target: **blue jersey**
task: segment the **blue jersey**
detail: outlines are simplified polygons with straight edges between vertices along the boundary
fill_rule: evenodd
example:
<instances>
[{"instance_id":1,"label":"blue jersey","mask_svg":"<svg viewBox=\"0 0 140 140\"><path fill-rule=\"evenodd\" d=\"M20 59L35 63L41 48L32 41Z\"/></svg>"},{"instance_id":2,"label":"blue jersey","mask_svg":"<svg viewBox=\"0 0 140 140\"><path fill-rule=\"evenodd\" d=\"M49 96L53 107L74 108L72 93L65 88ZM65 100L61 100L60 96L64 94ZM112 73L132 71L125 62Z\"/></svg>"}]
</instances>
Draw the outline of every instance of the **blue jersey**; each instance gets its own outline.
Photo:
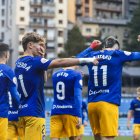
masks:
<instances>
[{"instance_id":1,"label":"blue jersey","mask_svg":"<svg viewBox=\"0 0 140 140\"><path fill-rule=\"evenodd\" d=\"M84 124L84 121L88 121L88 116L87 103L84 101L82 101L82 124Z\"/></svg>"},{"instance_id":2,"label":"blue jersey","mask_svg":"<svg viewBox=\"0 0 140 140\"><path fill-rule=\"evenodd\" d=\"M4 64L0 64L0 117L7 118L8 118L9 102L8 96L8 92L11 88L12 87L16 87L16 79L14 73L10 67L8 65Z\"/></svg>"},{"instance_id":3,"label":"blue jersey","mask_svg":"<svg viewBox=\"0 0 140 140\"><path fill-rule=\"evenodd\" d=\"M61 69L59 70L53 74L53 83L54 95L54 99L53 106L51 111L51 115L58 115L67 114L75 116L81 117L81 113L82 97L82 77L81 73L75 70L69 69L63 70L65 69Z\"/></svg>"},{"instance_id":4,"label":"blue jersey","mask_svg":"<svg viewBox=\"0 0 140 140\"><path fill-rule=\"evenodd\" d=\"M14 101L10 92L8 92L9 100L9 105L8 118L9 121L18 121L18 108L15 103L15 101Z\"/></svg>"},{"instance_id":5,"label":"blue jersey","mask_svg":"<svg viewBox=\"0 0 140 140\"><path fill-rule=\"evenodd\" d=\"M79 54L77 57L91 57L100 58L99 63L97 66L91 63L87 65L88 67L89 72L88 91L88 102L94 102L103 101L115 104L120 105L121 94L122 76L122 69L124 62L128 61L139 60L140 60L140 53L138 52L130 52L118 50L110 50L92 51L89 47L88 49Z\"/></svg>"},{"instance_id":6,"label":"blue jersey","mask_svg":"<svg viewBox=\"0 0 140 140\"><path fill-rule=\"evenodd\" d=\"M25 56L20 58L19 58L16 63L15 72L17 78L18 86L18 91L21 96L19 108L19 116L32 116L45 118L45 102L43 88L44 90L44 70L47 70L49 65L52 62L49 60L44 59L46 58L39 57Z\"/></svg>"},{"instance_id":7,"label":"blue jersey","mask_svg":"<svg viewBox=\"0 0 140 140\"><path fill-rule=\"evenodd\" d=\"M140 124L140 99L139 101L136 97L136 99L134 99L131 101L130 108L129 110L133 110L134 112L134 123L139 124Z\"/></svg>"}]
</instances>

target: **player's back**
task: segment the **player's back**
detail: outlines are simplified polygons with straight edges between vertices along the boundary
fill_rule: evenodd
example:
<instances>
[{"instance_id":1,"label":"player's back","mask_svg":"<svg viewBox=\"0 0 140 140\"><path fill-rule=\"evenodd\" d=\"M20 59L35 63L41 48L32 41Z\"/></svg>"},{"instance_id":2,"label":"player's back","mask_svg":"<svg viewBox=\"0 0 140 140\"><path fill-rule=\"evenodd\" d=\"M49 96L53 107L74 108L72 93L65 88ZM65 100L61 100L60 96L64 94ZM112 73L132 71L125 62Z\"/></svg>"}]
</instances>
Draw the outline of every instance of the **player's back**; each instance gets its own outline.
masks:
<instances>
[{"instance_id":1,"label":"player's back","mask_svg":"<svg viewBox=\"0 0 140 140\"><path fill-rule=\"evenodd\" d=\"M10 82L12 83L13 79L12 80L13 76L12 78L13 75L10 74L12 70L11 69L8 65L2 64L0 64L0 117L7 117L8 115L8 110L9 106L8 99L8 93Z\"/></svg>"},{"instance_id":2,"label":"player's back","mask_svg":"<svg viewBox=\"0 0 140 140\"><path fill-rule=\"evenodd\" d=\"M75 101L75 95L74 90L76 87L80 87L81 89L81 83L80 85L81 77L81 73L75 70L69 69L61 69L59 70L53 74L53 81L54 97L54 101L52 109L52 115L63 114L70 114L76 116L77 112L76 111L77 109Z\"/></svg>"},{"instance_id":3,"label":"player's back","mask_svg":"<svg viewBox=\"0 0 140 140\"><path fill-rule=\"evenodd\" d=\"M100 101L105 101L110 102L116 104L120 104L121 90L121 79L123 62L121 58L120 52L112 50L113 51L103 50L105 51L100 51L94 52L89 55L89 57L95 57L101 59L98 61L100 61L98 66L96 66L92 64L88 64L89 74L89 82L88 86L89 90L89 96L88 94L89 100L89 102L95 101L93 102Z\"/></svg>"}]
</instances>

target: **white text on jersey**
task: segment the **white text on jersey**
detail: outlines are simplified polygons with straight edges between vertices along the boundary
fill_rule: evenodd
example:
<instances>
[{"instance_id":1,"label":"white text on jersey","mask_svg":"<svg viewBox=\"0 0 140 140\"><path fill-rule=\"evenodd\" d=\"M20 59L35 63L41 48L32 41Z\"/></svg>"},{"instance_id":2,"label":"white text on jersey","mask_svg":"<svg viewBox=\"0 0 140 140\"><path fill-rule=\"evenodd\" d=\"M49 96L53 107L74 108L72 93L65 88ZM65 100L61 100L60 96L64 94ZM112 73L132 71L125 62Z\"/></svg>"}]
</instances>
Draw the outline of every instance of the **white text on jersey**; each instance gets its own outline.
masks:
<instances>
[{"instance_id":1,"label":"white text on jersey","mask_svg":"<svg viewBox=\"0 0 140 140\"><path fill-rule=\"evenodd\" d=\"M28 66L27 63L19 62L17 63L17 67L21 68L26 69L27 72L31 67L32 66Z\"/></svg>"}]
</instances>

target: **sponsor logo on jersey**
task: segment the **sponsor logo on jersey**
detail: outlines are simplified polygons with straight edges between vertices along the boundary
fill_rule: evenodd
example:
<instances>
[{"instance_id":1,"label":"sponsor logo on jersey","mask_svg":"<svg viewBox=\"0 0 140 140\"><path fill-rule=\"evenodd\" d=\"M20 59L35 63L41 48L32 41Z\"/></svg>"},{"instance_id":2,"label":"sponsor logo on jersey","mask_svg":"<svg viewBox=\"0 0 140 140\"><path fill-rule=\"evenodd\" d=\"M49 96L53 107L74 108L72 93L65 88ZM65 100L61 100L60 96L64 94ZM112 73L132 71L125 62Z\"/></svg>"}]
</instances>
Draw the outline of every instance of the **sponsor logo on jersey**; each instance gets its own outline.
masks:
<instances>
[{"instance_id":1,"label":"sponsor logo on jersey","mask_svg":"<svg viewBox=\"0 0 140 140\"><path fill-rule=\"evenodd\" d=\"M69 108L73 108L72 105L53 105L53 109L64 109Z\"/></svg>"},{"instance_id":2,"label":"sponsor logo on jersey","mask_svg":"<svg viewBox=\"0 0 140 140\"><path fill-rule=\"evenodd\" d=\"M17 114L18 114L18 110L16 111L8 111L8 114L14 114L12 115Z\"/></svg>"},{"instance_id":3,"label":"sponsor logo on jersey","mask_svg":"<svg viewBox=\"0 0 140 140\"><path fill-rule=\"evenodd\" d=\"M96 91L89 90L89 96L92 95L100 94L105 93L109 93L109 89L103 89L99 90L94 90Z\"/></svg>"},{"instance_id":4,"label":"sponsor logo on jersey","mask_svg":"<svg viewBox=\"0 0 140 140\"><path fill-rule=\"evenodd\" d=\"M22 108L27 108L28 106L28 104L23 104L25 105L19 105L20 110Z\"/></svg>"}]
</instances>

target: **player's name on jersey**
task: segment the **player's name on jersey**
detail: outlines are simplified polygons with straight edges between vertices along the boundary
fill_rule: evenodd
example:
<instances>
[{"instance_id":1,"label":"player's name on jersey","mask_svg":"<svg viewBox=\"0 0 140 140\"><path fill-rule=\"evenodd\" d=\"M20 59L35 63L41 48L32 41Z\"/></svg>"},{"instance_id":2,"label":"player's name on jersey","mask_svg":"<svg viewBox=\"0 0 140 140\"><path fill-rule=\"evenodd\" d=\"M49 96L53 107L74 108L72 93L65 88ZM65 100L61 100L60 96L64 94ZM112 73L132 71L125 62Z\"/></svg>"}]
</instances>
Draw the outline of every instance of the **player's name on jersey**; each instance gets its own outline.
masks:
<instances>
[{"instance_id":1,"label":"player's name on jersey","mask_svg":"<svg viewBox=\"0 0 140 140\"><path fill-rule=\"evenodd\" d=\"M93 58L97 58L104 59L111 60L112 56L108 55L96 55L98 56L94 56Z\"/></svg>"},{"instance_id":2,"label":"player's name on jersey","mask_svg":"<svg viewBox=\"0 0 140 140\"><path fill-rule=\"evenodd\" d=\"M25 105L19 105L20 110L21 108L25 108L28 107L28 104L23 104Z\"/></svg>"},{"instance_id":3,"label":"player's name on jersey","mask_svg":"<svg viewBox=\"0 0 140 140\"><path fill-rule=\"evenodd\" d=\"M18 62L16 66L20 68L26 69L27 72L32 66L28 66L27 63L22 62Z\"/></svg>"},{"instance_id":4,"label":"player's name on jersey","mask_svg":"<svg viewBox=\"0 0 140 140\"><path fill-rule=\"evenodd\" d=\"M67 77L69 74L65 72L59 72L61 73L57 73L57 77L62 76Z\"/></svg>"},{"instance_id":5,"label":"player's name on jersey","mask_svg":"<svg viewBox=\"0 0 140 140\"><path fill-rule=\"evenodd\" d=\"M71 108L73 108L72 105L53 105L53 109L58 109L56 108L60 109Z\"/></svg>"},{"instance_id":6,"label":"player's name on jersey","mask_svg":"<svg viewBox=\"0 0 140 140\"><path fill-rule=\"evenodd\" d=\"M16 111L8 111L8 114L18 114L18 110Z\"/></svg>"},{"instance_id":7,"label":"player's name on jersey","mask_svg":"<svg viewBox=\"0 0 140 140\"><path fill-rule=\"evenodd\" d=\"M92 95L105 93L109 93L109 89L104 89L102 90L94 90L96 91L89 90L89 95Z\"/></svg>"}]
</instances>

